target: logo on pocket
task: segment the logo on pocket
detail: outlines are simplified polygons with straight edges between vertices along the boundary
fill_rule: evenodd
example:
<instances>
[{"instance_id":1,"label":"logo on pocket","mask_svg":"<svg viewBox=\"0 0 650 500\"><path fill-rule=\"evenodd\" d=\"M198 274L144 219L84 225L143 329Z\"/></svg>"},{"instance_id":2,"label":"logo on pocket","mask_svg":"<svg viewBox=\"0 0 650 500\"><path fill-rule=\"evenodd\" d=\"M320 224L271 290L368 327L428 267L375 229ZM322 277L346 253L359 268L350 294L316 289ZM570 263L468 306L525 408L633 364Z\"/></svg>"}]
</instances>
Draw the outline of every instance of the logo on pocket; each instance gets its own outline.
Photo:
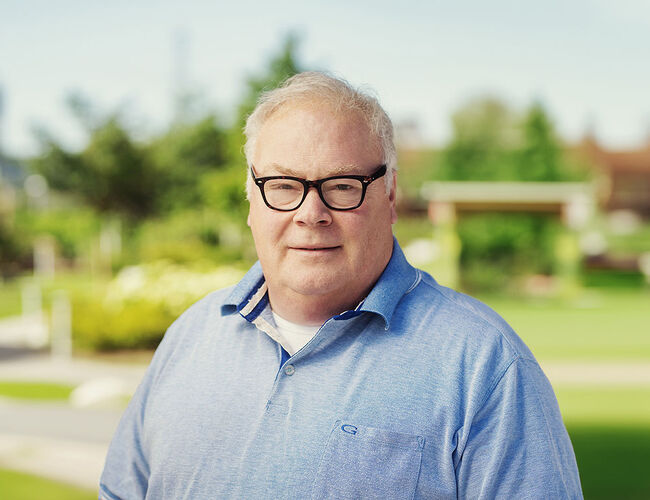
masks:
<instances>
[{"instance_id":1,"label":"logo on pocket","mask_svg":"<svg viewBox=\"0 0 650 500\"><path fill-rule=\"evenodd\" d=\"M357 427L353 425L347 424L345 424L341 426L341 430L349 434L356 435L358 431Z\"/></svg>"}]
</instances>

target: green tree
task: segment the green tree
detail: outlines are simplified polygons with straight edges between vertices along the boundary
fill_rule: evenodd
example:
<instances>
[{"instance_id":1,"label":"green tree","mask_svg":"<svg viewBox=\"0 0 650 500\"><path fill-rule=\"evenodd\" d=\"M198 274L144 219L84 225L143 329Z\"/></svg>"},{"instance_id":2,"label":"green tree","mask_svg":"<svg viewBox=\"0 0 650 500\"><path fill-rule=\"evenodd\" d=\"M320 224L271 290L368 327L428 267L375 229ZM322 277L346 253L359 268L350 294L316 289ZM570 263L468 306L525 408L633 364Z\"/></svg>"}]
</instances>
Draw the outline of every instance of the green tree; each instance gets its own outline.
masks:
<instances>
[{"instance_id":1,"label":"green tree","mask_svg":"<svg viewBox=\"0 0 650 500\"><path fill-rule=\"evenodd\" d=\"M158 172L162 191L160 203L164 210L196 206L201 203L200 186L202 177L209 173L223 171L227 163L227 133L224 128L220 127L214 115L209 115L192 123L177 122L163 135L153 140L149 147L152 159Z\"/></svg>"},{"instance_id":2,"label":"green tree","mask_svg":"<svg viewBox=\"0 0 650 500\"><path fill-rule=\"evenodd\" d=\"M305 70L299 62L296 54L299 44L299 37L291 32L286 36L278 53L271 58L265 71L258 75L250 76L247 81L245 94L238 107L238 120L236 126L242 128L246 119L253 111L260 95L263 91L275 88L285 80L290 77Z\"/></svg>"},{"instance_id":3,"label":"green tree","mask_svg":"<svg viewBox=\"0 0 650 500\"><path fill-rule=\"evenodd\" d=\"M51 187L77 195L86 203L103 212L119 213L134 218L150 215L156 211L157 196L160 190L160 180L146 151L141 145L135 143L117 116L111 116L89 132L90 138L86 147L79 153L68 152L53 138L47 138L43 153L32 162L33 169L43 175L48 181Z\"/></svg>"},{"instance_id":4,"label":"green tree","mask_svg":"<svg viewBox=\"0 0 650 500\"><path fill-rule=\"evenodd\" d=\"M523 121L523 131L524 143L520 153L521 168L519 173L523 180L542 181L556 181L562 179L561 166L561 153L559 144L554 135L551 122L544 109L540 103L535 103L528 111Z\"/></svg>"},{"instance_id":5,"label":"green tree","mask_svg":"<svg viewBox=\"0 0 650 500\"><path fill-rule=\"evenodd\" d=\"M245 140L243 129L247 118L253 111L262 92L275 88L286 79L305 70L299 61L296 53L299 45L299 39L297 35L290 33L284 39L278 53L271 58L264 71L256 75L252 75L247 78L245 91L237 109L236 119L229 135L229 156L233 162L243 166L245 163L242 154L242 146Z\"/></svg>"},{"instance_id":6,"label":"green tree","mask_svg":"<svg viewBox=\"0 0 650 500\"><path fill-rule=\"evenodd\" d=\"M555 132L552 121L541 103L536 101L526 112L521 125L523 142L516 156L518 179L528 181L561 181L584 180L586 172L581 170L581 166L572 163L570 159L565 156L562 145Z\"/></svg>"},{"instance_id":7,"label":"green tree","mask_svg":"<svg viewBox=\"0 0 650 500\"><path fill-rule=\"evenodd\" d=\"M438 177L445 180L500 180L512 176L512 151L520 142L520 132L517 127L517 119L515 114L501 101L493 97L482 97L469 102L454 113L452 117L453 138L443 152Z\"/></svg>"}]
</instances>

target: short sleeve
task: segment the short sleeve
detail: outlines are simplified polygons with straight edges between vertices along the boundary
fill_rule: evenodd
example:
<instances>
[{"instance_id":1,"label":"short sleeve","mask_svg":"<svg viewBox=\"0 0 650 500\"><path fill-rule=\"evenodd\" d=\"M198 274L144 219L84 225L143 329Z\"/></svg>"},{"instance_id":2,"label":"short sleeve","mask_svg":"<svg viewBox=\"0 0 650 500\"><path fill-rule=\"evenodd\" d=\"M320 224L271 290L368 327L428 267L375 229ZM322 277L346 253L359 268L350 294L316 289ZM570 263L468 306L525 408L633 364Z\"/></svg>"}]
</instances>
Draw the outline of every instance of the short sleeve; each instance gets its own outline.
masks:
<instances>
[{"instance_id":1,"label":"short sleeve","mask_svg":"<svg viewBox=\"0 0 650 500\"><path fill-rule=\"evenodd\" d=\"M143 443L144 410L152 376L152 367L150 366L144 378L123 414L110 444L100 482L99 499L104 500L141 499L145 497L147 489L149 473L149 468Z\"/></svg>"},{"instance_id":2,"label":"short sleeve","mask_svg":"<svg viewBox=\"0 0 650 500\"><path fill-rule=\"evenodd\" d=\"M544 498L569 499L582 498L579 476L572 445L563 423L555 395L549 382L536 361L518 358L507 369L472 420L466 443L456 470L458 493L459 498L525 498L529 499Z\"/></svg>"},{"instance_id":3,"label":"short sleeve","mask_svg":"<svg viewBox=\"0 0 650 500\"><path fill-rule=\"evenodd\" d=\"M162 371L172 355L177 341L176 336L180 322L180 317L167 331L154 356L150 365L121 418L108 450L104 468L100 479L99 496L100 500L114 500L141 499L145 498L147 492L150 472L146 441L145 423L147 406L157 378Z\"/></svg>"}]
</instances>

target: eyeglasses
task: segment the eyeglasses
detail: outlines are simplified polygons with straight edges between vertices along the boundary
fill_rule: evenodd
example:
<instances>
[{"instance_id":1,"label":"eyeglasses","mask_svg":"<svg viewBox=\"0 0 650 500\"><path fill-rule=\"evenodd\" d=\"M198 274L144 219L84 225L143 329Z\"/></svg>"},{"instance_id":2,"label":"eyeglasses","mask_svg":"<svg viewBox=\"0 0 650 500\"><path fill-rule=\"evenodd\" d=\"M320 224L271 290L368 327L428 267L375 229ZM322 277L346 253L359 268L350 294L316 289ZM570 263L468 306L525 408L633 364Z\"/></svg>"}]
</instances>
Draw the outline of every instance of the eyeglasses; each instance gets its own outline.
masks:
<instances>
[{"instance_id":1,"label":"eyeglasses","mask_svg":"<svg viewBox=\"0 0 650 500\"><path fill-rule=\"evenodd\" d=\"M290 176L282 176L256 177L251 167L251 173L253 180L260 190L265 203L269 208L279 211L292 211L300 207L307 195L308 190L312 187L316 188L320 198L329 209L341 211L356 209L362 204L369 184L385 175L387 166L382 164L374 173L368 176L356 175L348 175L334 176L312 181Z\"/></svg>"}]
</instances>

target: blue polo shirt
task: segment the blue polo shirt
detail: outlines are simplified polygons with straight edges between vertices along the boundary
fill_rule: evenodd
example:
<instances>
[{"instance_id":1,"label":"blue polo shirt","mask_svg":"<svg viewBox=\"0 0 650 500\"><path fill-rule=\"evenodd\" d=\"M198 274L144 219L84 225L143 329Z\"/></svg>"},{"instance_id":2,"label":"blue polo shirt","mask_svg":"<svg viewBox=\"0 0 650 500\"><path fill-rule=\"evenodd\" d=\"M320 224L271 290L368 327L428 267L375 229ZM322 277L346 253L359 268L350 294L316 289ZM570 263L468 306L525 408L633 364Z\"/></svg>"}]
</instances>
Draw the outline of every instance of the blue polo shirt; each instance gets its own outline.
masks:
<instances>
[{"instance_id":1,"label":"blue polo shirt","mask_svg":"<svg viewBox=\"0 0 650 500\"><path fill-rule=\"evenodd\" d=\"M476 300L439 285L431 276L409 265L396 241L391 260L369 295L355 310L343 312L325 322L311 341L288 359L280 347L259 262L234 288L214 292L188 309L168 330L142 382L124 414L110 446L100 486L100 499L191 499L418 498L582 498L574 454L552 388L529 349L496 313Z\"/></svg>"}]
</instances>

